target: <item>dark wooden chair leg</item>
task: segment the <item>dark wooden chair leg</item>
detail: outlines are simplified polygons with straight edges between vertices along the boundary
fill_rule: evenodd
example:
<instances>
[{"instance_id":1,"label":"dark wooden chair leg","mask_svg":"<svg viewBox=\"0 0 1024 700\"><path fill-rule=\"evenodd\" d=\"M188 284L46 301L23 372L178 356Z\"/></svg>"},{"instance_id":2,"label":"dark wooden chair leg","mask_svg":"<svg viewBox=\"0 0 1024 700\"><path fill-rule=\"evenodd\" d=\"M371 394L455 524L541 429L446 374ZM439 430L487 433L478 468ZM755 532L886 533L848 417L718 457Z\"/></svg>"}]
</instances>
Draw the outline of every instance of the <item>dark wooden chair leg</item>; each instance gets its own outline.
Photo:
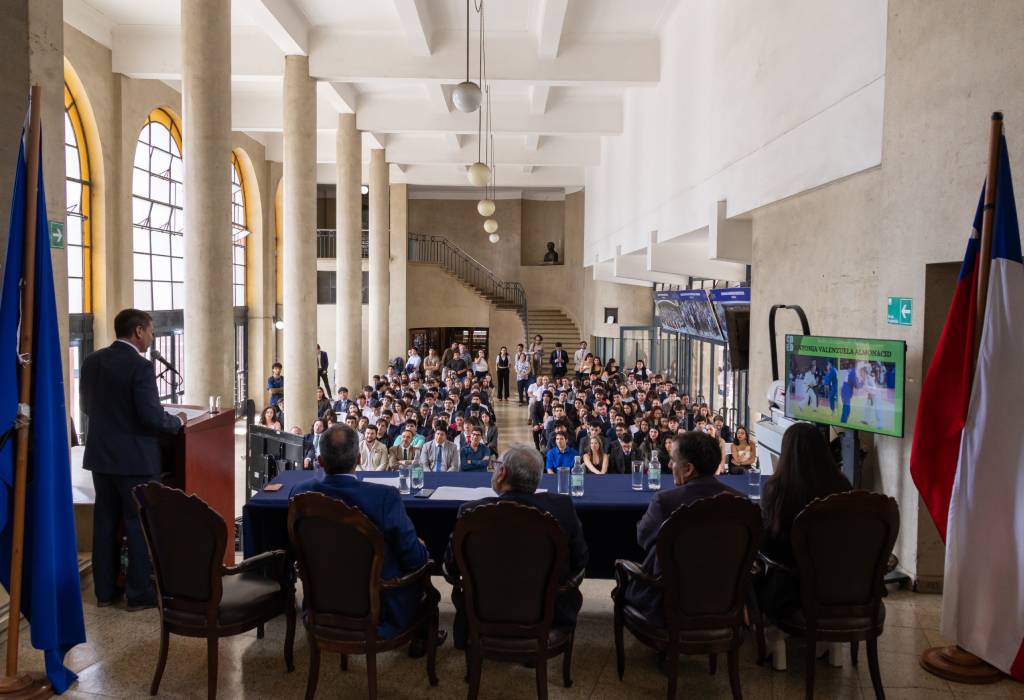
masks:
<instances>
[{"instance_id":1,"label":"dark wooden chair leg","mask_svg":"<svg viewBox=\"0 0 1024 700\"><path fill-rule=\"evenodd\" d=\"M207 636L207 643L208 671L208 700L215 700L217 693L218 661L218 638L215 636Z\"/></svg>"},{"instance_id":2,"label":"dark wooden chair leg","mask_svg":"<svg viewBox=\"0 0 1024 700\"><path fill-rule=\"evenodd\" d=\"M377 689L377 680L376 657L374 650L372 648L367 651L366 657L368 697L372 700L376 700L378 696Z\"/></svg>"},{"instance_id":3,"label":"dark wooden chair leg","mask_svg":"<svg viewBox=\"0 0 1024 700\"><path fill-rule=\"evenodd\" d=\"M764 615L759 610L754 617L753 623L755 627L755 637L757 648L757 665L763 665L767 658Z\"/></svg>"},{"instance_id":4,"label":"dark wooden chair leg","mask_svg":"<svg viewBox=\"0 0 1024 700\"><path fill-rule=\"evenodd\" d=\"M287 672L293 672L295 668L294 661L294 643L296 628L296 612L293 597L286 607L286 629L284 653L286 668Z\"/></svg>"},{"instance_id":5,"label":"dark wooden chair leg","mask_svg":"<svg viewBox=\"0 0 1024 700\"><path fill-rule=\"evenodd\" d=\"M265 636L265 631L264 624L260 623L262 624L257 625L256 632L257 639L263 639Z\"/></svg>"},{"instance_id":6,"label":"dark wooden chair leg","mask_svg":"<svg viewBox=\"0 0 1024 700\"><path fill-rule=\"evenodd\" d=\"M571 675L572 658L574 643L574 632L570 638L567 650L563 653L563 686L566 688L570 688L573 683Z\"/></svg>"},{"instance_id":7,"label":"dark wooden chair leg","mask_svg":"<svg viewBox=\"0 0 1024 700\"><path fill-rule=\"evenodd\" d=\"M470 700L477 700L479 693L482 670L482 658L478 652L469 645L466 656L469 669L469 691L468 696Z\"/></svg>"},{"instance_id":8,"label":"dark wooden chair leg","mask_svg":"<svg viewBox=\"0 0 1024 700\"><path fill-rule=\"evenodd\" d=\"M739 651L737 647L728 652L728 663L729 677L733 700L742 700L742 695L740 682L739 665Z\"/></svg>"},{"instance_id":9,"label":"dark wooden chair leg","mask_svg":"<svg viewBox=\"0 0 1024 700\"><path fill-rule=\"evenodd\" d=\"M340 667L342 671L348 671L348 655L343 653L344 654L340 654Z\"/></svg>"},{"instance_id":10,"label":"dark wooden chair leg","mask_svg":"<svg viewBox=\"0 0 1024 700\"><path fill-rule=\"evenodd\" d=\"M547 665L547 660L542 654L538 654L535 658L535 668L536 676L537 696L538 700L547 700L548 696Z\"/></svg>"},{"instance_id":11,"label":"dark wooden chair leg","mask_svg":"<svg viewBox=\"0 0 1024 700\"><path fill-rule=\"evenodd\" d=\"M885 696L881 678L878 658L877 643L877 638L871 636L866 642L867 655L870 675L875 693L876 700L884 700Z\"/></svg>"},{"instance_id":12,"label":"dark wooden chair leg","mask_svg":"<svg viewBox=\"0 0 1024 700\"><path fill-rule=\"evenodd\" d=\"M318 684L320 660L320 649L313 635L309 633L308 637L310 653L309 664L309 673L307 681L306 700L312 700L315 696Z\"/></svg>"},{"instance_id":13,"label":"dark wooden chair leg","mask_svg":"<svg viewBox=\"0 0 1024 700\"><path fill-rule=\"evenodd\" d=\"M438 680L436 672L437 637L439 622L439 614L436 606L430 615L427 627L426 654L426 659L428 680L431 686L438 686Z\"/></svg>"},{"instance_id":14,"label":"dark wooden chair leg","mask_svg":"<svg viewBox=\"0 0 1024 700\"><path fill-rule=\"evenodd\" d=\"M168 654L169 642L169 632L161 625L161 638L158 662L150 688L150 695L153 696L157 695L159 687L166 664Z\"/></svg>"},{"instance_id":15,"label":"dark wooden chair leg","mask_svg":"<svg viewBox=\"0 0 1024 700\"><path fill-rule=\"evenodd\" d=\"M620 681L623 680L625 664L624 649L624 640L622 612L618 604L616 604L614 615L614 639L616 655L617 672Z\"/></svg>"},{"instance_id":16,"label":"dark wooden chair leg","mask_svg":"<svg viewBox=\"0 0 1024 700\"><path fill-rule=\"evenodd\" d=\"M859 641L854 640L850 644L851 663L855 668L858 664L859 646Z\"/></svg>"},{"instance_id":17,"label":"dark wooden chair leg","mask_svg":"<svg viewBox=\"0 0 1024 700\"><path fill-rule=\"evenodd\" d=\"M711 653L713 654L709 654L709 675L715 675L717 671L717 654Z\"/></svg>"},{"instance_id":18,"label":"dark wooden chair leg","mask_svg":"<svg viewBox=\"0 0 1024 700\"><path fill-rule=\"evenodd\" d=\"M813 636L807 635L805 639L806 648L805 653L806 674L805 681L805 696L806 700L813 700L814 696L815 670L817 661L816 652L816 641Z\"/></svg>"},{"instance_id":19,"label":"dark wooden chair leg","mask_svg":"<svg viewBox=\"0 0 1024 700\"><path fill-rule=\"evenodd\" d=\"M665 666L665 672L668 677L668 681L667 696L668 700L675 700L677 692L678 670L678 649L674 646L669 646L666 651Z\"/></svg>"}]
</instances>

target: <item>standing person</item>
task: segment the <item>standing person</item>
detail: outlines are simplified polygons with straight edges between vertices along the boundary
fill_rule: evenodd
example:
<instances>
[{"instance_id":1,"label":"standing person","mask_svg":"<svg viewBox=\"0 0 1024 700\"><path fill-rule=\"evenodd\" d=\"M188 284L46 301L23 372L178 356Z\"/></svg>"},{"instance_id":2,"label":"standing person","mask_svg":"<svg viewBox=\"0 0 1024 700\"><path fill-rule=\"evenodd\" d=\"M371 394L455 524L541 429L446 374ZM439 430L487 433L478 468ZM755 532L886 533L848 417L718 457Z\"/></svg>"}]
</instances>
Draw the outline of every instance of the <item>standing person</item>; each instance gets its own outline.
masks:
<instances>
[{"instance_id":1,"label":"standing person","mask_svg":"<svg viewBox=\"0 0 1024 700\"><path fill-rule=\"evenodd\" d=\"M94 586L99 607L115 604L124 594L129 612L156 606L156 593L151 579L152 568L132 492L133 487L159 478L161 471L160 437L178 434L184 424L183 414L175 417L161 407L152 363L143 355L154 342L152 316L136 309L124 309L114 319L116 340L109 346L93 353L84 359L81 369L81 410L89 419L83 466L92 473L95 492L92 553ZM122 519L128 540L128 563L124 592L117 587L121 550L118 529Z\"/></svg>"},{"instance_id":2,"label":"standing person","mask_svg":"<svg viewBox=\"0 0 1024 700\"><path fill-rule=\"evenodd\" d=\"M272 372L266 383L266 388L268 396L267 404L276 409L284 397L284 381L282 373L283 367L279 361L272 364Z\"/></svg>"},{"instance_id":3,"label":"standing person","mask_svg":"<svg viewBox=\"0 0 1024 700\"><path fill-rule=\"evenodd\" d=\"M566 376L569 358L562 346L561 342L556 342L555 347L551 354L550 358L552 378L557 379L561 379Z\"/></svg>"},{"instance_id":4,"label":"standing person","mask_svg":"<svg viewBox=\"0 0 1024 700\"><path fill-rule=\"evenodd\" d=\"M457 343L453 342L450 346L443 351L441 358L441 367L442 379L448 376L449 368L449 364L457 353Z\"/></svg>"},{"instance_id":5,"label":"standing person","mask_svg":"<svg viewBox=\"0 0 1024 700\"><path fill-rule=\"evenodd\" d=\"M424 373L427 378L439 376L442 364L441 360L438 356L435 348L430 347L428 351L428 355L423 359L422 365Z\"/></svg>"},{"instance_id":6,"label":"standing person","mask_svg":"<svg viewBox=\"0 0 1024 700\"><path fill-rule=\"evenodd\" d=\"M498 400L508 400L509 394L509 384L511 359L508 353L507 347L503 346L499 349L499 354L496 360L497 386L497 396Z\"/></svg>"},{"instance_id":7,"label":"standing person","mask_svg":"<svg viewBox=\"0 0 1024 700\"><path fill-rule=\"evenodd\" d=\"M533 372L534 376L539 377L542 371L543 365L543 337L538 334L534 336L534 341L530 347L530 352L532 356L533 368Z\"/></svg>"},{"instance_id":8,"label":"standing person","mask_svg":"<svg viewBox=\"0 0 1024 700\"><path fill-rule=\"evenodd\" d=\"M824 388L830 411L834 416L838 397L839 383L838 373L832 360L826 360L826 369L823 380Z\"/></svg>"},{"instance_id":9,"label":"standing person","mask_svg":"<svg viewBox=\"0 0 1024 700\"><path fill-rule=\"evenodd\" d=\"M327 353L321 349L321 345L317 344L317 363L318 381L323 383L327 397L332 396L329 380L329 361Z\"/></svg>"},{"instance_id":10,"label":"standing person","mask_svg":"<svg viewBox=\"0 0 1024 700\"><path fill-rule=\"evenodd\" d=\"M520 351L516 358L514 367L516 372L517 383L518 401L520 405L527 403L527 389L530 383L530 375L532 371L532 364L525 352Z\"/></svg>"},{"instance_id":11,"label":"standing person","mask_svg":"<svg viewBox=\"0 0 1024 700\"><path fill-rule=\"evenodd\" d=\"M477 351L477 355L472 364L473 375L476 379L481 380L488 376L489 372L489 366L483 348Z\"/></svg>"},{"instance_id":12,"label":"standing person","mask_svg":"<svg viewBox=\"0 0 1024 700\"><path fill-rule=\"evenodd\" d=\"M588 346L586 341L581 341L577 350L575 351L573 359L574 363L574 369L576 378L582 380L584 373L584 361L588 355L587 350Z\"/></svg>"}]
</instances>

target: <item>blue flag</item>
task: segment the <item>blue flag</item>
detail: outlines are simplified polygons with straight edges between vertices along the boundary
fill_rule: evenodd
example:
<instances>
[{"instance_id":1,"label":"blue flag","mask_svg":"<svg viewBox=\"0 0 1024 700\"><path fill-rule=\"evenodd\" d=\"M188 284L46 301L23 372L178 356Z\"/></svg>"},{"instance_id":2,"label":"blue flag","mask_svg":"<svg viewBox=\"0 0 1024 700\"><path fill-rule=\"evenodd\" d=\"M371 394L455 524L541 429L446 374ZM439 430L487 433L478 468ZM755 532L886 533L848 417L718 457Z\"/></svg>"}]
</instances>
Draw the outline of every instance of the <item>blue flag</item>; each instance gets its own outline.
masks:
<instances>
[{"instance_id":1,"label":"blue flag","mask_svg":"<svg viewBox=\"0 0 1024 700\"><path fill-rule=\"evenodd\" d=\"M35 272L34 346L31 350L31 406L25 524L22 611L31 624L31 644L44 652L46 673L56 693L62 693L78 678L62 663L68 650L85 640L85 635L73 509L63 376L63 351L59 334L50 253L42 167L34 175L38 182ZM10 432L17 418L19 389L18 352L20 313L19 287L23 277L24 229L27 169L24 137L19 153L11 210L7 255L0 304L0 433L11 436L0 448L0 583L10 589L14 477L14 436Z\"/></svg>"}]
</instances>

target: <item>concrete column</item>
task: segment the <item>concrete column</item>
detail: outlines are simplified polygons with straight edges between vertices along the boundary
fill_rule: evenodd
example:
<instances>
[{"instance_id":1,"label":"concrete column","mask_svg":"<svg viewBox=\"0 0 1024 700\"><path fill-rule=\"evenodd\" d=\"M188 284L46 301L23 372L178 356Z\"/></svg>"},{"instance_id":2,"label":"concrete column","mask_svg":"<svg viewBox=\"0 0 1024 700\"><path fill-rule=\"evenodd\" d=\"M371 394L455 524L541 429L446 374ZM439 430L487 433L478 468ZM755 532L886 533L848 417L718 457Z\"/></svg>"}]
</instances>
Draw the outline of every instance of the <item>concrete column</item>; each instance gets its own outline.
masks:
<instances>
[{"instance_id":1,"label":"concrete column","mask_svg":"<svg viewBox=\"0 0 1024 700\"><path fill-rule=\"evenodd\" d=\"M185 268L184 283L186 299L184 310L185 338L184 399L186 403L206 405L210 395L219 395L225 408L233 403L234 357L231 267L230 204L231 57L231 0L183 0L181 4L182 44L182 115L185 212Z\"/></svg>"},{"instance_id":2,"label":"concrete column","mask_svg":"<svg viewBox=\"0 0 1024 700\"><path fill-rule=\"evenodd\" d=\"M390 269L390 303L388 311L389 335L389 357L404 356L407 349L407 299L406 272L408 247L407 242L408 235L407 224L407 184L392 184L390 188L390 250L391 254Z\"/></svg>"},{"instance_id":3,"label":"concrete column","mask_svg":"<svg viewBox=\"0 0 1024 700\"><path fill-rule=\"evenodd\" d=\"M283 285L285 406L286 428L298 425L306 432L316 416L315 391L317 383L316 364L316 253L315 249L316 207L316 102L315 81L309 77L308 57L290 55L285 58L284 93L284 167L283 208L284 228L282 245L283 251Z\"/></svg>"},{"instance_id":4,"label":"concrete column","mask_svg":"<svg viewBox=\"0 0 1024 700\"><path fill-rule=\"evenodd\" d=\"M369 329L368 336L369 358L368 376L384 373L388 360L388 306L390 302L389 281L390 248L389 231L389 175L384 149L372 149L369 176Z\"/></svg>"},{"instance_id":5,"label":"concrete column","mask_svg":"<svg viewBox=\"0 0 1024 700\"><path fill-rule=\"evenodd\" d=\"M336 338L334 359L337 368L335 378L338 385L350 388L350 396L354 398L364 382L361 363L363 337L362 330L361 278L361 213L362 201L361 186L362 170L360 133L356 130L356 114L339 114L336 138L336 308Z\"/></svg>"}]
</instances>

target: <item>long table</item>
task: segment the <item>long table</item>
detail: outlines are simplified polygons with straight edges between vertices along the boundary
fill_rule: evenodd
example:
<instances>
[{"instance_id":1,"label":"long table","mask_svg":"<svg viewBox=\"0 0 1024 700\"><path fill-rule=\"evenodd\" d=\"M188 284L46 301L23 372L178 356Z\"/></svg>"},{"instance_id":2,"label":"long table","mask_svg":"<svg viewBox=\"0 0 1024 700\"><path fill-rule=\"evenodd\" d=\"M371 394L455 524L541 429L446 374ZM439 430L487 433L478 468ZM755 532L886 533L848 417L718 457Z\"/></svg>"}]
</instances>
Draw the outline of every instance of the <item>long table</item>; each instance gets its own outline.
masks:
<instances>
[{"instance_id":1,"label":"long table","mask_svg":"<svg viewBox=\"0 0 1024 700\"><path fill-rule=\"evenodd\" d=\"M643 554L636 542L636 526L655 492L631 490L631 475L603 475L586 477L584 496L573 499L589 548L588 577L609 578L613 576L615 558L640 560ZM260 491L243 507L243 548L246 557L273 549L290 549L287 532L287 512L291 488L296 484L313 478L313 472L297 470L280 473L272 482L283 484L279 491ZM430 499L402 496L405 507L435 562L441 562L462 501ZM474 487L489 486L491 475L485 472L428 473L424 475L426 488L445 486ZM747 475L724 475L716 477L735 490L752 495ZM556 491L555 475L544 475L539 488ZM397 476L397 473L357 472L359 478ZM673 488L671 475L662 475L661 489Z\"/></svg>"}]
</instances>

